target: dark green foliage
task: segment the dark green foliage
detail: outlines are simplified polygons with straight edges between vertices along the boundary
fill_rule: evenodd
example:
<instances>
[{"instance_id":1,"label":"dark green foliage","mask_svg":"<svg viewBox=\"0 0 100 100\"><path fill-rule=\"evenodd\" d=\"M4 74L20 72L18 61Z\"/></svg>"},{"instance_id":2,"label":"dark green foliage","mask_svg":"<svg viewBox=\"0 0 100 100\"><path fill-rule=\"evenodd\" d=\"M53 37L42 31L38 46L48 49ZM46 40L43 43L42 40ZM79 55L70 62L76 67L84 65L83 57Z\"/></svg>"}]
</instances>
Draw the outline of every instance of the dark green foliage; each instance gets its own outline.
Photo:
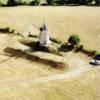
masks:
<instances>
[{"instance_id":1,"label":"dark green foliage","mask_svg":"<svg viewBox=\"0 0 100 100\"><path fill-rule=\"evenodd\" d=\"M96 5L100 5L100 0L95 0L96 4Z\"/></svg>"},{"instance_id":2,"label":"dark green foliage","mask_svg":"<svg viewBox=\"0 0 100 100\"><path fill-rule=\"evenodd\" d=\"M76 35L71 35L68 40L68 43L65 43L60 46L61 47L57 49L60 51L67 52L72 50L76 48L75 47L79 44L80 40L80 38Z\"/></svg>"},{"instance_id":3,"label":"dark green foliage","mask_svg":"<svg viewBox=\"0 0 100 100\"><path fill-rule=\"evenodd\" d=\"M49 6L50 5L54 5L55 1L56 0L46 0Z\"/></svg>"},{"instance_id":4,"label":"dark green foliage","mask_svg":"<svg viewBox=\"0 0 100 100\"><path fill-rule=\"evenodd\" d=\"M100 52L96 52L95 56L96 56L100 55Z\"/></svg>"},{"instance_id":5,"label":"dark green foliage","mask_svg":"<svg viewBox=\"0 0 100 100\"><path fill-rule=\"evenodd\" d=\"M71 35L68 40L68 42L72 44L73 45L78 45L80 42L80 37L77 35Z\"/></svg>"},{"instance_id":6,"label":"dark green foliage","mask_svg":"<svg viewBox=\"0 0 100 100\"><path fill-rule=\"evenodd\" d=\"M40 4L40 0L32 0L29 4L29 5L33 5L36 6Z\"/></svg>"},{"instance_id":7,"label":"dark green foliage","mask_svg":"<svg viewBox=\"0 0 100 100\"><path fill-rule=\"evenodd\" d=\"M55 38L50 37L50 40L55 43L60 44L61 44L61 41Z\"/></svg>"},{"instance_id":8,"label":"dark green foliage","mask_svg":"<svg viewBox=\"0 0 100 100\"><path fill-rule=\"evenodd\" d=\"M35 1L34 0L30 2L29 5L32 5L30 6L35 5Z\"/></svg>"},{"instance_id":9,"label":"dark green foliage","mask_svg":"<svg viewBox=\"0 0 100 100\"><path fill-rule=\"evenodd\" d=\"M38 35L34 34L29 34L28 37L38 38Z\"/></svg>"},{"instance_id":10,"label":"dark green foliage","mask_svg":"<svg viewBox=\"0 0 100 100\"><path fill-rule=\"evenodd\" d=\"M80 45L79 48L80 50L79 51L89 56L94 57L96 55L97 51L92 49L86 48L82 45Z\"/></svg>"},{"instance_id":11,"label":"dark green foliage","mask_svg":"<svg viewBox=\"0 0 100 100\"><path fill-rule=\"evenodd\" d=\"M60 0L60 4L63 5L64 5L65 1L66 0Z\"/></svg>"},{"instance_id":12,"label":"dark green foliage","mask_svg":"<svg viewBox=\"0 0 100 100\"><path fill-rule=\"evenodd\" d=\"M17 6L16 0L8 0L7 2L7 6Z\"/></svg>"},{"instance_id":13,"label":"dark green foliage","mask_svg":"<svg viewBox=\"0 0 100 100\"><path fill-rule=\"evenodd\" d=\"M97 54L96 54L94 58L95 60L99 60L100 62L100 53L99 53Z\"/></svg>"},{"instance_id":14,"label":"dark green foliage","mask_svg":"<svg viewBox=\"0 0 100 100\"><path fill-rule=\"evenodd\" d=\"M96 5L96 6L99 6L100 5L100 0L45 0L47 2L44 5L73 5L74 6L75 5L76 6L76 5L92 5L92 6L95 6ZM5 0L4 1L3 0L2 1L0 0L0 6L34 5L33 6L35 5L35 6L40 5L40 4L43 5L43 4L41 4L41 2L42 0Z\"/></svg>"},{"instance_id":15,"label":"dark green foliage","mask_svg":"<svg viewBox=\"0 0 100 100\"><path fill-rule=\"evenodd\" d=\"M59 5L64 5L65 4L65 0L56 0L55 3Z\"/></svg>"},{"instance_id":16,"label":"dark green foliage","mask_svg":"<svg viewBox=\"0 0 100 100\"><path fill-rule=\"evenodd\" d=\"M40 0L35 0L35 5L39 5L40 4Z\"/></svg>"}]
</instances>

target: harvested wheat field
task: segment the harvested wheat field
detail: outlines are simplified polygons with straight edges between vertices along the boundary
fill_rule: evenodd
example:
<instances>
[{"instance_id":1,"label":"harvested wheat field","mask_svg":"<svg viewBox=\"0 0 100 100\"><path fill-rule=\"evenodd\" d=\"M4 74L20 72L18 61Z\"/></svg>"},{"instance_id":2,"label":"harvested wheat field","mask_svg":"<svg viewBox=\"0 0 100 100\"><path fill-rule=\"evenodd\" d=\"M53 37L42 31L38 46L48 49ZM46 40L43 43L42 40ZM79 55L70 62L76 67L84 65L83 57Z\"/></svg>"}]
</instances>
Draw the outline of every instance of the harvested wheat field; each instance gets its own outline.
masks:
<instances>
[{"instance_id":1,"label":"harvested wheat field","mask_svg":"<svg viewBox=\"0 0 100 100\"><path fill-rule=\"evenodd\" d=\"M71 34L75 34L79 35L81 39L81 43L87 48L93 49L99 51L100 49L100 8L98 7L86 7L82 6L76 7L29 7L25 6L23 7L19 6L21 7L10 7L8 8L4 7L0 8L0 29L8 27L10 27L10 29L14 29L21 33L24 37L14 34L10 34L6 32L0 32L0 100L100 100L100 67L93 67L93 66L89 64L89 62L92 58L85 55L81 53L67 52L69 53L63 53L63 56L60 56L43 52L36 52L31 54L29 53L25 53L24 50L30 48L27 46L22 44L20 41L37 41L37 38L27 37L27 32L30 31L33 33L38 35L38 33L37 29L30 24L34 23L39 26L42 22L44 16L46 20L46 23L48 26L51 33L50 35L62 41L63 42L65 42ZM59 62L63 62L65 63L64 68L61 69L57 68Z\"/></svg>"}]
</instances>

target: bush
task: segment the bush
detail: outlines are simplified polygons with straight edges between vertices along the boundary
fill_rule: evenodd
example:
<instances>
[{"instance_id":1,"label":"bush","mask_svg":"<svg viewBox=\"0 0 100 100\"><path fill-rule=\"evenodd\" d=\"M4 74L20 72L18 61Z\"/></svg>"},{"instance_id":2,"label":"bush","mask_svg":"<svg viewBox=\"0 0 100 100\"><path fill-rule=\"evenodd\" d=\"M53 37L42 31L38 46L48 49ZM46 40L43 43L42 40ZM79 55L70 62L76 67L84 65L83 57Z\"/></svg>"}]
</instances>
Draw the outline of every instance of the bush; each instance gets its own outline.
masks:
<instances>
[{"instance_id":1,"label":"bush","mask_svg":"<svg viewBox=\"0 0 100 100\"><path fill-rule=\"evenodd\" d=\"M38 38L38 35L34 34L29 34L28 37Z\"/></svg>"},{"instance_id":2,"label":"bush","mask_svg":"<svg viewBox=\"0 0 100 100\"><path fill-rule=\"evenodd\" d=\"M33 5L35 5L35 1L32 1L28 4L32 6Z\"/></svg>"},{"instance_id":3,"label":"bush","mask_svg":"<svg viewBox=\"0 0 100 100\"><path fill-rule=\"evenodd\" d=\"M81 52L83 52L83 53L88 55L89 56L95 56L97 52L98 51L86 48L82 48Z\"/></svg>"},{"instance_id":4,"label":"bush","mask_svg":"<svg viewBox=\"0 0 100 100\"><path fill-rule=\"evenodd\" d=\"M54 2L58 5L64 5L65 4L65 0L57 0Z\"/></svg>"},{"instance_id":5,"label":"bush","mask_svg":"<svg viewBox=\"0 0 100 100\"><path fill-rule=\"evenodd\" d=\"M39 5L40 4L40 0L35 0L35 5Z\"/></svg>"},{"instance_id":6,"label":"bush","mask_svg":"<svg viewBox=\"0 0 100 100\"><path fill-rule=\"evenodd\" d=\"M16 0L8 0L7 2L7 6L16 6L17 4Z\"/></svg>"},{"instance_id":7,"label":"bush","mask_svg":"<svg viewBox=\"0 0 100 100\"><path fill-rule=\"evenodd\" d=\"M100 55L100 52L96 52L95 56L96 56Z\"/></svg>"},{"instance_id":8,"label":"bush","mask_svg":"<svg viewBox=\"0 0 100 100\"><path fill-rule=\"evenodd\" d=\"M75 52L78 52L83 50L84 46L85 45L80 45L75 48Z\"/></svg>"},{"instance_id":9,"label":"bush","mask_svg":"<svg viewBox=\"0 0 100 100\"><path fill-rule=\"evenodd\" d=\"M51 38L50 36L50 40L55 43L60 44L61 44L61 41L55 38Z\"/></svg>"},{"instance_id":10,"label":"bush","mask_svg":"<svg viewBox=\"0 0 100 100\"><path fill-rule=\"evenodd\" d=\"M49 6L50 5L54 5L55 1L56 0L46 0Z\"/></svg>"},{"instance_id":11,"label":"bush","mask_svg":"<svg viewBox=\"0 0 100 100\"><path fill-rule=\"evenodd\" d=\"M97 52L94 57L95 60L100 60L100 52Z\"/></svg>"},{"instance_id":12,"label":"bush","mask_svg":"<svg viewBox=\"0 0 100 100\"><path fill-rule=\"evenodd\" d=\"M40 0L34 0L30 2L29 5L35 5L35 6L40 4Z\"/></svg>"},{"instance_id":13,"label":"bush","mask_svg":"<svg viewBox=\"0 0 100 100\"><path fill-rule=\"evenodd\" d=\"M22 0L16 0L18 6L19 5L27 5L29 2Z\"/></svg>"},{"instance_id":14,"label":"bush","mask_svg":"<svg viewBox=\"0 0 100 100\"><path fill-rule=\"evenodd\" d=\"M77 35L71 35L68 40L68 42L72 44L73 45L78 45L80 42L80 37Z\"/></svg>"},{"instance_id":15,"label":"bush","mask_svg":"<svg viewBox=\"0 0 100 100\"><path fill-rule=\"evenodd\" d=\"M76 47L73 45L68 44L70 43L63 43L65 44L61 44L61 46L57 49L60 51L67 52L71 51Z\"/></svg>"},{"instance_id":16,"label":"bush","mask_svg":"<svg viewBox=\"0 0 100 100\"><path fill-rule=\"evenodd\" d=\"M60 51L67 52L72 50L76 48L75 47L79 44L80 40L80 38L76 35L71 35L68 40L68 43L65 43L60 46L61 47L57 49ZM76 52L78 52L78 49L81 49L79 48L77 48Z\"/></svg>"}]
</instances>

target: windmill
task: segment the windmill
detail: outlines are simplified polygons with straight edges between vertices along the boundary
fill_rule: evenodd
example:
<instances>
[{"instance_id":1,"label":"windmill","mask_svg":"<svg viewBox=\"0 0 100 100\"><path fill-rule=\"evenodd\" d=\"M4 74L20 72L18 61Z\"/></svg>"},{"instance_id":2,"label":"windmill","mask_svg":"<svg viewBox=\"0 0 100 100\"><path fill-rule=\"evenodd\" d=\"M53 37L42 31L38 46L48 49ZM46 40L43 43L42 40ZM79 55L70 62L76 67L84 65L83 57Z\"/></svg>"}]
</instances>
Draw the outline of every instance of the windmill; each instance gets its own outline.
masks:
<instances>
[{"instance_id":1,"label":"windmill","mask_svg":"<svg viewBox=\"0 0 100 100\"><path fill-rule=\"evenodd\" d=\"M39 41L38 39L40 46L44 46L48 47L50 43L50 40L49 31L46 24L45 23L45 19L44 17L43 22L39 28L37 25L33 24L32 25L37 28L40 32L39 37Z\"/></svg>"},{"instance_id":2,"label":"windmill","mask_svg":"<svg viewBox=\"0 0 100 100\"><path fill-rule=\"evenodd\" d=\"M38 25L32 24L31 25L35 27L35 28L39 30L39 32L40 32L38 37L39 37L38 41L36 42L26 43L20 42L23 43L23 44L28 46L31 48L27 50L24 51L28 52L32 52L35 51L33 52L38 51L46 52L57 55L62 56L62 54L58 51L57 50L56 48L55 50L55 46L54 48L51 44L50 46L50 41L51 39L49 35L49 31L46 24L45 23L45 19L43 19L43 21L40 27ZM30 32L31 33L30 31L28 34L28 36Z\"/></svg>"}]
</instances>

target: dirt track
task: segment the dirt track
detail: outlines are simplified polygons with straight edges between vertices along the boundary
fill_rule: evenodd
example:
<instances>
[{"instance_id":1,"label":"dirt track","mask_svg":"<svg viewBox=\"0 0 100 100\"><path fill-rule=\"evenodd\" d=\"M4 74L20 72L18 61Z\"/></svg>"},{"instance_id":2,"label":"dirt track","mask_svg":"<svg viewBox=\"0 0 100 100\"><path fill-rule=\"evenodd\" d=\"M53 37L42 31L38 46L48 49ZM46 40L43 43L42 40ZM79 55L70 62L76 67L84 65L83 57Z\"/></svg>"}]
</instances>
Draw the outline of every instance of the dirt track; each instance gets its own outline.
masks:
<instances>
[{"instance_id":1,"label":"dirt track","mask_svg":"<svg viewBox=\"0 0 100 100\"><path fill-rule=\"evenodd\" d=\"M92 69L91 68L94 66L89 65L88 61L86 61L86 60L79 57L80 56L71 57L69 57L73 55L72 53L68 53L66 58L64 58L65 60L69 59L68 63L70 66L74 66L76 64L77 67L76 68L72 68L74 69L67 72L56 74L56 73L51 75L43 76L45 77L33 78L29 78L31 79L20 77L20 78L16 80L16 79L9 80L9 79L4 80L5 82L0 81L0 90L3 90L11 88L15 88L24 86L27 87L32 84L44 83L47 82L51 81L64 80L64 79L67 80L71 78L74 78L80 76L80 74L88 71ZM9 36L8 34L6 35L1 35L2 40L4 37L4 40L7 40L6 38L10 38L9 44L7 41L5 41L7 42L1 41L1 44L7 46L5 47L9 46L7 47L11 46L10 47L23 49L23 47L25 48L24 46L19 43L18 42L17 37L13 36ZM6 62L10 63L9 62L14 60L16 58L12 57L8 57L5 55L3 56L2 54L1 57L4 60L1 60L1 62L0 66L3 66L1 65L8 63ZM20 59L16 61L16 63L20 63L21 61L21 59ZM19 65L15 65L13 67L17 66ZM12 78L14 77L12 76L11 76ZM16 43L16 47L15 45ZM5 74L7 74L6 72ZM6 42L6 45L5 44ZM11 43L13 44L10 44ZM9 75L9 72L8 73Z\"/></svg>"},{"instance_id":2,"label":"dirt track","mask_svg":"<svg viewBox=\"0 0 100 100\"><path fill-rule=\"evenodd\" d=\"M79 74L82 74L84 72L88 72L90 70L91 66L86 66L86 67L73 70L72 71L60 74L51 75L46 77L36 78L38 79L24 80L24 82L22 78L22 81L12 82L4 83L0 84L0 90L11 89L11 88L24 87L22 86L26 87L30 87L28 86L31 85L41 83L45 83L51 81L63 80L67 80L71 78L72 78L72 79L77 77L81 75Z\"/></svg>"}]
</instances>

